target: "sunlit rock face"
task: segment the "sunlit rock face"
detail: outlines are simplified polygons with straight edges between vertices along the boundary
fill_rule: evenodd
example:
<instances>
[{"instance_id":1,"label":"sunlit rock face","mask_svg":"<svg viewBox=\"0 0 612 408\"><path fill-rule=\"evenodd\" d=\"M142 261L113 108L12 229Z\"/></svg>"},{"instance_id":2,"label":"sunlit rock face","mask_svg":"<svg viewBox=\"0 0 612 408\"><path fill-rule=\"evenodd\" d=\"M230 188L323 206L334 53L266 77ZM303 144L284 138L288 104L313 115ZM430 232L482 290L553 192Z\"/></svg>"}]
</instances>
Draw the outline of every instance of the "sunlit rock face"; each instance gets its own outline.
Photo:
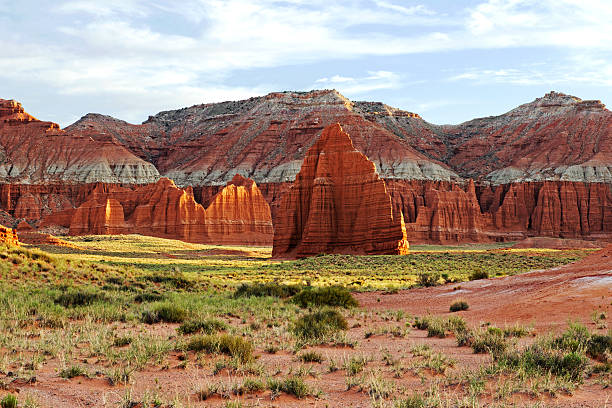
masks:
<instances>
[{"instance_id":1,"label":"sunlit rock face","mask_svg":"<svg viewBox=\"0 0 612 408\"><path fill-rule=\"evenodd\" d=\"M308 151L301 168L291 189L283 196L278 214L275 219L273 257L302 257L325 253L389 254L405 254L408 250L408 243L401 213L394 216L390 198L384 182L377 173L375 165L354 147L348 134L344 132L338 123L325 128L319 139Z\"/></svg>"}]
</instances>

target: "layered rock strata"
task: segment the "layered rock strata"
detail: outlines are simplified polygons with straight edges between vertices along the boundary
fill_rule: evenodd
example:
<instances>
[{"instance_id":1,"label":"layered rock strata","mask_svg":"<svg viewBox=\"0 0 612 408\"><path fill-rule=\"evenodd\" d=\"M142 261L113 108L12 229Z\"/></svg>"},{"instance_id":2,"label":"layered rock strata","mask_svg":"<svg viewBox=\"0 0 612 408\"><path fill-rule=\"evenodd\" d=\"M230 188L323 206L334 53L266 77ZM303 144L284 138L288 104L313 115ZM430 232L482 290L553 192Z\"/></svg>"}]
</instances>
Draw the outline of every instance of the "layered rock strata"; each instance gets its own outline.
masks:
<instances>
[{"instance_id":1,"label":"layered rock strata","mask_svg":"<svg viewBox=\"0 0 612 408\"><path fill-rule=\"evenodd\" d=\"M273 257L302 257L325 253L389 254L404 254L408 252L408 243L401 213L394 216L390 198L384 182L377 174L375 165L354 147L348 134L342 130L341 125L337 124L325 128L319 139L308 151L294 183L289 191L282 197L278 214L275 221Z\"/></svg>"},{"instance_id":2,"label":"layered rock strata","mask_svg":"<svg viewBox=\"0 0 612 408\"><path fill-rule=\"evenodd\" d=\"M206 229L211 241L218 243L229 244L271 245L274 231L271 218L270 207L254 181L237 174L220 192L216 194L206 210Z\"/></svg>"}]
</instances>

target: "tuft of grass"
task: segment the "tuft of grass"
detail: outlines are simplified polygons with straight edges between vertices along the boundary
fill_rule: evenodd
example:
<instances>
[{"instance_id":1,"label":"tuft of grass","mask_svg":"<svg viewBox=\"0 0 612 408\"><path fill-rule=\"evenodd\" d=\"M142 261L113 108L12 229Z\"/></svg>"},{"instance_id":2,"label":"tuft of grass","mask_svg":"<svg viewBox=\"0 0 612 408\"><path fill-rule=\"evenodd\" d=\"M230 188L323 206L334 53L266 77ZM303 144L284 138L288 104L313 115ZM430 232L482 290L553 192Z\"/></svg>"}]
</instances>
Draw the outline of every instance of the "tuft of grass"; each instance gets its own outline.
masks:
<instances>
[{"instance_id":1,"label":"tuft of grass","mask_svg":"<svg viewBox=\"0 0 612 408\"><path fill-rule=\"evenodd\" d=\"M69 308L80 306L87 306L92 304L98 302L106 300L106 297L102 293L96 292L92 290L78 289L73 289L61 294L54 299L54 303L60 305L64 307Z\"/></svg>"},{"instance_id":2,"label":"tuft of grass","mask_svg":"<svg viewBox=\"0 0 612 408\"><path fill-rule=\"evenodd\" d=\"M225 335L212 335L194 336L187 344L186 349L197 352L202 351L212 354L216 354L219 353L228 355L237 359L244 363L251 361L253 358L253 344L249 341L241 337L224 334Z\"/></svg>"},{"instance_id":3,"label":"tuft of grass","mask_svg":"<svg viewBox=\"0 0 612 408\"><path fill-rule=\"evenodd\" d=\"M288 298L295 295L301 291L302 287L298 285L285 285L273 283L262 283L246 284L246 283L239 286L234 293L234 298L247 297L267 297L265 296L280 298Z\"/></svg>"},{"instance_id":4,"label":"tuft of grass","mask_svg":"<svg viewBox=\"0 0 612 408\"><path fill-rule=\"evenodd\" d=\"M345 308L358 307L358 302L346 288L338 286L329 286L331 287L306 288L294 296L293 296L292 301L301 307L304 308L312 306L337 306Z\"/></svg>"},{"instance_id":5,"label":"tuft of grass","mask_svg":"<svg viewBox=\"0 0 612 408\"><path fill-rule=\"evenodd\" d=\"M201 332L207 334L213 334L217 332L222 331L227 329L227 324L221 320L209 318L204 320L192 320L185 322L177 328L177 332L184 335L196 333Z\"/></svg>"},{"instance_id":6,"label":"tuft of grass","mask_svg":"<svg viewBox=\"0 0 612 408\"><path fill-rule=\"evenodd\" d=\"M450 308L449 307L450 312L464 311L469 309L469 304L464 300L459 299L451 303Z\"/></svg>"},{"instance_id":7,"label":"tuft of grass","mask_svg":"<svg viewBox=\"0 0 612 408\"><path fill-rule=\"evenodd\" d=\"M81 376L86 376L86 373L84 369L78 366L70 366L72 367L61 370L59 374L61 378L70 379Z\"/></svg>"},{"instance_id":8,"label":"tuft of grass","mask_svg":"<svg viewBox=\"0 0 612 408\"><path fill-rule=\"evenodd\" d=\"M0 400L0 407L3 408L17 408L18 406L18 401L16 396L12 394L9 394Z\"/></svg>"},{"instance_id":9,"label":"tuft of grass","mask_svg":"<svg viewBox=\"0 0 612 408\"><path fill-rule=\"evenodd\" d=\"M279 394L280 392L284 392L288 394L293 395L299 399L303 398L312 394L312 392L310 388L301 377L296 376L292 376L283 380L271 379L268 382L268 387L272 392L274 394Z\"/></svg>"},{"instance_id":10,"label":"tuft of grass","mask_svg":"<svg viewBox=\"0 0 612 408\"><path fill-rule=\"evenodd\" d=\"M162 294L154 292L143 292L134 296L134 302L137 303L153 302L157 302L161 301L165 299L165 296Z\"/></svg>"},{"instance_id":11,"label":"tuft of grass","mask_svg":"<svg viewBox=\"0 0 612 408\"><path fill-rule=\"evenodd\" d=\"M298 358L301 361L305 363L320 363L323 361L323 357L321 353L314 351L303 352Z\"/></svg>"},{"instance_id":12,"label":"tuft of grass","mask_svg":"<svg viewBox=\"0 0 612 408\"><path fill-rule=\"evenodd\" d=\"M331 309L325 309L301 316L291 325L290 330L298 339L305 341L323 341L332 335L348 329L348 324L345 318L337 310Z\"/></svg>"},{"instance_id":13,"label":"tuft of grass","mask_svg":"<svg viewBox=\"0 0 612 408\"><path fill-rule=\"evenodd\" d=\"M188 314L186 310L176 305L168 303L161 304L157 304L150 309L144 311L141 316L141 322L148 324L153 324L161 322L172 323L182 323L186 319Z\"/></svg>"},{"instance_id":14,"label":"tuft of grass","mask_svg":"<svg viewBox=\"0 0 612 408\"><path fill-rule=\"evenodd\" d=\"M474 353L489 353L495 357L499 356L507 350L509 346L509 344L501 329L493 327L490 327L486 330L474 333L470 343Z\"/></svg>"},{"instance_id":15,"label":"tuft of grass","mask_svg":"<svg viewBox=\"0 0 612 408\"><path fill-rule=\"evenodd\" d=\"M130 336L118 336L113 339L113 346L118 347L123 347L129 345L133 342L133 338Z\"/></svg>"}]
</instances>

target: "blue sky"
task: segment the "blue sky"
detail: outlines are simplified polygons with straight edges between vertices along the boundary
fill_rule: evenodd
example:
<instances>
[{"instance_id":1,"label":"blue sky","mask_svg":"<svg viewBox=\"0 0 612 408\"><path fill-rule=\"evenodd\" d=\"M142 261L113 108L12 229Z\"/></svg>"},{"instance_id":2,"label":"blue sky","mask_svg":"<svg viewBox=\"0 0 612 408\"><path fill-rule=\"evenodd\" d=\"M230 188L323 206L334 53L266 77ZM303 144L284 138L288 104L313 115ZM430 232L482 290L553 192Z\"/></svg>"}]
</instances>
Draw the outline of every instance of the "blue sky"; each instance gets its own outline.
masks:
<instances>
[{"instance_id":1,"label":"blue sky","mask_svg":"<svg viewBox=\"0 0 612 408\"><path fill-rule=\"evenodd\" d=\"M612 0L448 0L428 1L374 0L341 1L325 0L194 0L168 1L156 0L56 1L0 0L0 98L20 100L33 115L66 126L88 112L105 113L137 124L156 112L206 102L241 99L274 91L335 88L352 100L380 101L416 113L433 123L458 123L476 117L499 114L553 90L610 103L612 92Z\"/></svg>"}]
</instances>

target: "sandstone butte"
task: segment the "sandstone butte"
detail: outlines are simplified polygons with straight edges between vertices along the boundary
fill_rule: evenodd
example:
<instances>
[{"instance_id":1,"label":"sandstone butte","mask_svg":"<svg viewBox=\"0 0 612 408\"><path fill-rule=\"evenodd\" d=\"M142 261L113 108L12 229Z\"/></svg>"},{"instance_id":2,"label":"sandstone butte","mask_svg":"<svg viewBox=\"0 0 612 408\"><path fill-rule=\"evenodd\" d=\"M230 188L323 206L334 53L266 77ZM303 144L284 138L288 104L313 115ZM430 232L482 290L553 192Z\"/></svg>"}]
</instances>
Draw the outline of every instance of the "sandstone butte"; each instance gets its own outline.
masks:
<instances>
[{"instance_id":1,"label":"sandstone butte","mask_svg":"<svg viewBox=\"0 0 612 408\"><path fill-rule=\"evenodd\" d=\"M378 175L374 164L354 147L351 139L338 123L324 129L320 137L308 151L295 181L288 192L282 197L279 212L275 220L273 257L304 257L324 253L379 254L407 254L409 247L401 213L394 216L391 201L384 182Z\"/></svg>"},{"instance_id":2,"label":"sandstone butte","mask_svg":"<svg viewBox=\"0 0 612 408\"><path fill-rule=\"evenodd\" d=\"M288 191L307 152L327 125L338 123L350 134L355 147L373 161L391 197L395 213L403 213L410 242L439 243L505 241L540 235L573 239L612 240L612 114L600 101L585 101L555 91L502 115L477 119L454 126L440 126L426 122L419 115L374 102L352 102L333 90L305 92L280 92L246 100L202 105L157 114L138 126L106 116L90 113L63 131L55 124L35 120L15 101L0 102L0 206L12 219L4 223L14 227L24 218L37 228L69 227L74 209L84 203L97 182L134 190L157 180L159 173L174 180L180 188L192 187L195 202L206 208L237 172L254 180L270 207L274 219L282 197ZM127 222L133 207L122 204ZM95 152L107 150L108 154L99 161Z\"/></svg>"}]
</instances>

